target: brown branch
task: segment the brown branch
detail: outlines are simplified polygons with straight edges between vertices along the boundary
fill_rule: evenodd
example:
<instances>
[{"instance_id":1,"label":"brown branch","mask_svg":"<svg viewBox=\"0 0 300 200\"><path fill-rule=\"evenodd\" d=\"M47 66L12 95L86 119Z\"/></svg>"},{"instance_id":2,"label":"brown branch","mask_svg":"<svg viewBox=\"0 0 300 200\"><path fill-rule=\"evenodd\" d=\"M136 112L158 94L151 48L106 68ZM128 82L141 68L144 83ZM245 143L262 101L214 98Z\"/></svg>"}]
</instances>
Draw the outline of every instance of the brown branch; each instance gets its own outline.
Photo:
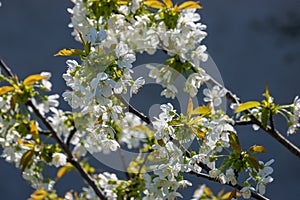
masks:
<instances>
[{"instance_id":1,"label":"brown branch","mask_svg":"<svg viewBox=\"0 0 300 200\"><path fill-rule=\"evenodd\" d=\"M268 125L265 127L263 126L259 120L255 117L251 115L250 117L254 124L258 125L261 129L265 131L280 143L284 146L292 153L298 157L300 158L300 149L295 145L288 140L277 130Z\"/></svg>"},{"instance_id":2,"label":"brown branch","mask_svg":"<svg viewBox=\"0 0 300 200\"><path fill-rule=\"evenodd\" d=\"M233 125L236 126L247 125L251 125L254 123L251 121L235 121Z\"/></svg>"},{"instance_id":3,"label":"brown branch","mask_svg":"<svg viewBox=\"0 0 300 200\"><path fill-rule=\"evenodd\" d=\"M121 95L117 94L114 95L125 105L126 108L127 106L127 111L139 117L141 120L150 125L152 125L152 123L150 119L151 118L149 118L140 112L127 102Z\"/></svg>"},{"instance_id":4,"label":"brown branch","mask_svg":"<svg viewBox=\"0 0 300 200\"><path fill-rule=\"evenodd\" d=\"M31 107L33 111L37 116L43 123L48 129L52 134L52 136L56 141L62 148L67 155L68 161L78 170L81 175L88 183L93 189L97 196L101 199L107 199L102 193L102 192L98 187L96 184L94 179L88 174L85 171L82 167L75 159L72 153L66 144L63 142L54 129L47 119L43 116L30 100L29 100L27 104L27 105Z\"/></svg>"},{"instance_id":5,"label":"brown branch","mask_svg":"<svg viewBox=\"0 0 300 200\"><path fill-rule=\"evenodd\" d=\"M38 109L33 103L30 99L26 104L26 105L31 107L36 116L40 119L50 132L47 131L47 134L51 135L62 148L67 155L68 162L69 162L78 170L81 175L93 189L97 196L101 199L105 200L107 199L102 192L98 187L95 182L95 181L82 167L75 159L72 153L68 147L61 139L56 132L48 120L42 115ZM0 64L1 66L6 72L10 77L13 77L13 74L10 69L4 62L4 61L0 59Z\"/></svg>"},{"instance_id":6,"label":"brown branch","mask_svg":"<svg viewBox=\"0 0 300 200\"><path fill-rule=\"evenodd\" d=\"M0 64L1 66L10 77L14 77L13 72L12 74L11 70L5 63L1 58L0 60Z\"/></svg>"}]
</instances>

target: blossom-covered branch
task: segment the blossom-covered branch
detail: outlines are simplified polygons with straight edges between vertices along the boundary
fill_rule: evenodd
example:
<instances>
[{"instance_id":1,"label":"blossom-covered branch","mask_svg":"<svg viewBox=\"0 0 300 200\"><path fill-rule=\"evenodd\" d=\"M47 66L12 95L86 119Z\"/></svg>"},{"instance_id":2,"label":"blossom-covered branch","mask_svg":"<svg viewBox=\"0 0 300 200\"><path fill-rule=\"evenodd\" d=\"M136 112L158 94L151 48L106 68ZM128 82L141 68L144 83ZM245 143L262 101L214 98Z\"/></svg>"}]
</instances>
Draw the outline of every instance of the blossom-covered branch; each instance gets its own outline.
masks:
<instances>
[{"instance_id":1,"label":"blossom-covered branch","mask_svg":"<svg viewBox=\"0 0 300 200\"><path fill-rule=\"evenodd\" d=\"M42 115L38 109L33 103L31 100L28 100L27 105L31 107L33 111L36 115L43 123L47 128L49 132L46 134L54 138L57 143L62 147L67 156L67 160L77 169L83 178L93 189L99 198L104 200L107 199L103 194L102 192L96 184L92 177L88 174L86 172L74 157L72 153L69 149L67 145L63 142L47 119ZM5 63L1 58L0 60L0 65L6 72L10 77L14 76L11 70Z\"/></svg>"},{"instance_id":2,"label":"blossom-covered branch","mask_svg":"<svg viewBox=\"0 0 300 200\"><path fill-rule=\"evenodd\" d=\"M82 49L61 49L55 56L75 56L79 60L66 60L67 70L62 76L69 88L61 95L68 103L73 111L65 111L58 109L58 95L43 95L44 91L51 91L50 73L34 74L20 81L1 60L1 65L10 77L0 74L0 78L6 85L0 88L0 120L4 123L0 128L0 144L4 147L3 156L7 161L16 163L22 170L22 174L37 190L32 195L32 199L42 192L45 198L54 194L53 185L67 172L76 168L88 184L80 194L68 192L65 198L70 199L144 199L174 199L183 196L178 189L193 185L184 175L189 174L230 186L232 190L221 196L220 199L233 199L241 195L246 199L252 197L265 200L266 186L273 181L273 158L266 162L258 159L257 154L266 152L265 146L259 145L244 147L239 140L239 135L234 125L255 124L272 135L299 157L299 149L290 143L276 130L273 116L279 114L287 120L288 134L293 134L300 126L300 101L297 96L292 105L275 105L267 87L264 100L241 103L238 97L214 80L202 67L202 63L208 60L207 47L201 43L206 36L206 26L200 22L200 15L195 10L202 8L198 2L186 1L179 5L169 0L84 0L73 0L74 8L70 9L72 34L82 45ZM161 96L165 96L167 103L160 105L160 112L150 119L129 103L124 96L131 97L139 92L143 86L154 82L162 87ZM89 153L96 156L100 154L113 154L119 152L121 164L110 164L111 168L124 171L127 179L120 179L116 174L109 172L97 173L83 158ZM169 56L163 63L135 66L139 53L155 54L160 49ZM43 179L42 174L44 164L60 167L54 179ZM195 191L194 199L218 198L203 185ZM235 112L231 117L222 108L225 96L232 102L231 107ZM178 98L181 107L175 107L168 100ZM197 96L200 90L205 97L200 105ZM134 76L139 69L143 70L139 78ZM49 138L55 139L56 144L48 143ZM102 163L108 160L98 158ZM180 87L175 83L180 79ZM207 87L202 89L207 82ZM153 82L149 81L147 75Z\"/></svg>"}]
</instances>

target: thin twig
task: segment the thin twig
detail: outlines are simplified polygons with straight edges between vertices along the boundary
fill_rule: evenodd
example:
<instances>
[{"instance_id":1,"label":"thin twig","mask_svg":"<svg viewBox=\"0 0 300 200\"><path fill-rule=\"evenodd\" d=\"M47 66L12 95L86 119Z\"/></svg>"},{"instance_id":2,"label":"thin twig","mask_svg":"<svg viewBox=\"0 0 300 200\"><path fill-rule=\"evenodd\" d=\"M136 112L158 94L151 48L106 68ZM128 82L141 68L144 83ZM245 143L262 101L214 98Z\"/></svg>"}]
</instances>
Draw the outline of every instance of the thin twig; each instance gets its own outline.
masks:
<instances>
[{"instance_id":1,"label":"thin twig","mask_svg":"<svg viewBox=\"0 0 300 200\"><path fill-rule=\"evenodd\" d=\"M0 64L1 66L10 77L14 77L13 72L12 74L11 70L5 63L1 58L0 60Z\"/></svg>"},{"instance_id":2,"label":"thin twig","mask_svg":"<svg viewBox=\"0 0 300 200\"><path fill-rule=\"evenodd\" d=\"M121 95L117 94L114 95L126 106L124 107L127 107L128 112L129 112L136 115L137 116L143 121L148 124L151 125L152 125L152 123L150 119L151 118L149 118L140 112L127 102Z\"/></svg>"},{"instance_id":3,"label":"thin twig","mask_svg":"<svg viewBox=\"0 0 300 200\"><path fill-rule=\"evenodd\" d=\"M75 134L77 130L75 126L74 122L72 122L72 126L73 128L70 132L68 136L66 142L66 144L69 148L72 139Z\"/></svg>"},{"instance_id":4,"label":"thin twig","mask_svg":"<svg viewBox=\"0 0 300 200\"><path fill-rule=\"evenodd\" d=\"M273 116L271 112L270 110L270 125L273 132L275 129L274 117Z\"/></svg>"}]
</instances>

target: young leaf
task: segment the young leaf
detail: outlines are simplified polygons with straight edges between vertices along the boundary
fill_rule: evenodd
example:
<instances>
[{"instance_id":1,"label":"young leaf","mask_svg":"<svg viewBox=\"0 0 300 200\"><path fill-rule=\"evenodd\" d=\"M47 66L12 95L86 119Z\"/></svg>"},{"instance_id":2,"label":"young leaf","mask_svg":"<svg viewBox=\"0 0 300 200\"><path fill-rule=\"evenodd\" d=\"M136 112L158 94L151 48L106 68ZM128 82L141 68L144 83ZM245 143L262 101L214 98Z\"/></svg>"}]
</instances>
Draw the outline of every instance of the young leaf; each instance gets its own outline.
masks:
<instances>
[{"instance_id":1,"label":"young leaf","mask_svg":"<svg viewBox=\"0 0 300 200\"><path fill-rule=\"evenodd\" d=\"M241 152L241 148L239 140L236 134L232 132L231 132L229 136L230 144L230 145L235 151L240 152Z\"/></svg>"},{"instance_id":2,"label":"young leaf","mask_svg":"<svg viewBox=\"0 0 300 200\"><path fill-rule=\"evenodd\" d=\"M199 115L201 116L198 116L192 120L187 123L188 124L193 124L198 121L204 117L204 115Z\"/></svg>"},{"instance_id":3,"label":"young leaf","mask_svg":"<svg viewBox=\"0 0 300 200\"><path fill-rule=\"evenodd\" d=\"M14 90L15 88L12 86L4 86L0 88L0 95L2 95Z\"/></svg>"},{"instance_id":4,"label":"young leaf","mask_svg":"<svg viewBox=\"0 0 300 200\"><path fill-rule=\"evenodd\" d=\"M38 144L40 144L40 141L38 128L35 121L34 121L31 126L30 128L30 132L32 135L32 136L37 143Z\"/></svg>"},{"instance_id":5,"label":"young leaf","mask_svg":"<svg viewBox=\"0 0 300 200\"><path fill-rule=\"evenodd\" d=\"M235 197L231 197L231 196L234 191L230 192L228 192L223 195L222 196L221 198L222 200L231 199ZM235 190L235 192L236 192L236 191Z\"/></svg>"},{"instance_id":6,"label":"young leaf","mask_svg":"<svg viewBox=\"0 0 300 200\"><path fill-rule=\"evenodd\" d=\"M32 156L33 158L34 152L31 148L30 150L29 150L23 154L23 155L20 161L21 170L24 171L31 160Z\"/></svg>"},{"instance_id":7,"label":"young leaf","mask_svg":"<svg viewBox=\"0 0 300 200\"><path fill-rule=\"evenodd\" d=\"M266 149L262 146L255 145L251 147L246 151L253 153L262 153L266 152Z\"/></svg>"},{"instance_id":8,"label":"young leaf","mask_svg":"<svg viewBox=\"0 0 300 200\"><path fill-rule=\"evenodd\" d=\"M31 75L26 78L25 77L24 84L25 85L31 85L35 83L44 79L45 79L49 78L47 76L43 76L39 74L33 74L35 75Z\"/></svg>"},{"instance_id":9,"label":"young leaf","mask_svg":"<svg viewBox=\"0 0 300 200\"><path fill-rule=\"evenodd\" d=\"M193 102L191 97L189 100L187 111L187 120L188 122L190 118L192 113L193 107Z\"/></svg>"},{"instance_id":10,"label":"young leaf","mask_svg":"<svg viewBox=\"0 0 300 200\"><path fill-rule=\"evenodd\" d=\"M263 95L265 96L268 103L272 103L272 98L271 98L268 86L268 83L266 83L266 90L264 94Z\"/></svg>"},{"instance_id":11,"label":"young leaf","mask_svg":"<svg viewBox=\"0 0 300 200\"><path fill-rule=\"evenodd\" d=\"M167 8L172 8L173 6L172 0L163 0L163 1Z\"/></svg>"},{"instance_id":12,"label":"young leaf","mask_svg":"<svg viewBox=\"0 0 300 200\"><path fill-rule=\"evenodd\" d=\"M122 5L126 5L131 1L129 0L118 0L117 3L117 4Z\"/></svg>"},{"instance_id":13,"label":"young leaf","mask_svg":"<svg viewBox=\"0 0 300 200\"><path fill-rule=\"evenodd\" d=\"M60 179L60 178L68 172L74 169L74 167L71 163L67 163L67 164L59 169L57 173L56 180Z\"/></svg>"},{"instance_id":14,"label":"young leaf","mask_svg":"<svg viewBox=\"0 0 300 200\"><path fill-rule=\"evenodd\" d=\"M78 49L68 49L70 50L66 49L63 49L61 50L57 53L53 55L56 56L80 56L84 54L84 52L82 50Z\"/></svg>"},{"instance_id":15,"label":"young leaf","mask_svg":"<svg viewBox=\"0 0 300 200\"><path fill-rule=\"evenodd\" d=\"M168 122L169 127L170 126L177 126L183 123L182 122L182 121L178 119L174 119Z\"/></svg>"},{"instance_id":16,"label":"young leaf","mask_svg":"<svg viewBox=\"0 0 300 200\"><path fill-rule=\"evenodd\" d=\"M34 148L34 143L31 141L22 141L20 137L17 139L18 144L21 145L28 147L32 149Z\"/></svg>"},{"instance_id":17,"label":"young leaf","mask_svg":"<svg viewBox=\"0 0 300 200\"><path fill-rule=\"evenodd\" d=\"M180 5L179 6L180 9L192 9L193 8L200 9L203 7L201 6L196 2L190 1L186 1L188 2L185 2Z\"/></svg>"},{"instance_id":18,"label":"young leaf","mask_svg":"<svg viewBox=\"0 0 300 200\"><path fill-rule=\"evenodd\" d=\"M144 4L152 8L159 9L164 9L164 5L160 2L156 0L148 0L144 2Z\"/></svg>"},{"instance_id":19,"label":"young leaf","mask_svg":"<svg viewBox=\"0 0 300 200\"><path fill-rule=\"evenodd\" d=\"M205 187L204 189L204 193L209 196L213 196L213 194L211 190L209 189L211 188Z\"/></svg>"},{"instance_id":20,"label":"young leaf","mask_svg":"<svg viewBox=\"0 0 300 200\"><path fill-rule=\"evenodd\" d=\"M199 138L203 140L205 140L206 133L199 128L198 127L194 127L192 126L191 128L194 134Z\"/></svg>"},{"instance_id":21,"label":"young leaf","mask_svg":"<svg viewBox=\"0 0 300 200\"><path fill-rule=\"evenodd\" d=\"M196 108L190 113L193 115L195 114L204 115L211 113L211 108L210 108L207 106L200 106Z\"/></svg>"},{"instance_id":22,"label":"young leaf","mask_svg":"<svg viewBox=\"0 0 300 200\"><path fill-rule=\"evenodd\" d=\"M238 108L237 108L235 112L238 113L252 108L260 106L260 102L254 101L250 101L248 102L247 102L240 104Z\"/></svg>"},{"instance_id":23,"label":"young leaf","mask_svg":"<svg viewBox=\"0 0 300 200\"><path fill-rule=\"evenodd\" d=\"M270 115L270 112L268 108L264 108L262 109L261 122L263 127L266 128L267 127L267 123L269 119Z\"/></svg>"},{"instance_id":24,"label":"young leaf","mask_svg":"<svg viewBox=\"0 0 300 200\"><path fill-rule=\"evenodd\" d=\"M247 162L250 166L254 168L258 171L259 169L259 162L257 158L248 154L245 154L244 157Z\"/></svg>"},{"instance_id":25,"label":"young leaf","mask_svg":"<svg viewBox=\"0 0 300 200\"><path fill-rule=\"evenodd\" d=\"M27 200L40 200L47 199L48 195L49 195L48 192L45 191L44 188L43 188L36 190L32 195L31 193L30 199Z\"/></svg>"},{"instance_id":26,"label":"young leaf","mask_svg":"<svg viewBox=\"0 0 300 200\"><path fill-rule=\"evenodd\" d=\"M16 94L12 95L12 96L10 100L10 106L12 110L15 110L17 100L18 96L19 95Z\"/></svg>"}]
</instances>

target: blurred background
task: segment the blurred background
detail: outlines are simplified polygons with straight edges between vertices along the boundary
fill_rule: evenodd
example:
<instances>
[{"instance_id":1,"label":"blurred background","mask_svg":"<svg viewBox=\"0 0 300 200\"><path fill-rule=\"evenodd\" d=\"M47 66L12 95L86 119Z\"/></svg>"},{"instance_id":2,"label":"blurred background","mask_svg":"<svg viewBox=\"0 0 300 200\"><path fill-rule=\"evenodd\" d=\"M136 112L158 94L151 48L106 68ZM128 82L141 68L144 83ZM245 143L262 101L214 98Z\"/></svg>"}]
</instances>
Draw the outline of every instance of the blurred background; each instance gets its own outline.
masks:
<instances>
[{"instance_id":1,"label":"blurred background","mask_svg":"<svg viewBox=\"0 0 300 200\"><path fill-rule=\"evenodd\" d=\"M208 36L204 42L208 48L209 53L217 65L226 87L236 93L244 101L261 99L267 81L272 96L277 104L288 104L293 102L295 96L300 94L300 0L272 0L263 1L255 0L249 1L227 0L201 0L203 8L200 12L203 23L207 25ZM66 8L74 6L67 0L25 0L3 0L0 9L0 56L12 69L22 79L30 74L48 71L52 72L53 93L61 94L67 89L61 75L66 71L65 58L52 56L59 50L65 48L80 48L79 44L75 42L70 34L71 30L67 26L70 21ZM298 200L300 195L299 184L300 172L300 159L293 155L267 134L262 131L253 132L250 127L241 127L239 130L242 146L249 147L254 144L265 146L268 152L260 158L266 161L275 158L273 178L275 178L273 183L268 186L266 196L272 199L279 199ZM33 191L28 184L22 179L20 170L0 158L0 199L27 199ZM83 183L77 172L70 172L55 186L62 193L71 189L80 190ZM281 119L276 119L278 129L286 136L286 127ZM300 146L299 133L288 137L291 141ZM221 187L209 182L204 182L216 192ZM196 181L193 189L203 182L195 177L189 177ZM188 200L193 192L190 188L186 193ZM67 104L61 101L61 107L67 108ZM96 166L98 161L92 160Z\"/></svg>"}]
</instances>

